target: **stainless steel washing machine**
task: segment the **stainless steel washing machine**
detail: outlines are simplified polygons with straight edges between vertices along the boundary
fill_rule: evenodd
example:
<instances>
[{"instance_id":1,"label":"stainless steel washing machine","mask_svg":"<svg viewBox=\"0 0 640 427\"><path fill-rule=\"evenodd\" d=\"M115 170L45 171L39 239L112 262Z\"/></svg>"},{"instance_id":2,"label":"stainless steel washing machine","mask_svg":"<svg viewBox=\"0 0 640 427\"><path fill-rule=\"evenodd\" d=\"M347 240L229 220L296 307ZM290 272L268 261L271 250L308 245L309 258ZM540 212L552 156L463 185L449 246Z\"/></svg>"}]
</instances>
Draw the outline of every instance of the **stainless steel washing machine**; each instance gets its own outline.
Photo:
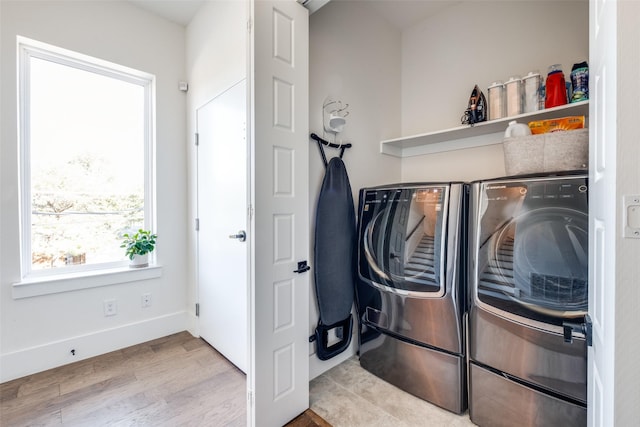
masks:
<instances>
[{"instance_id":1,"label":"stainless steel washing machine","mask_svg":"<svg viewBox=\"0 0 640 427\"><path fill-rule=\"evenodd\" d=\"M367 370L404 390L453 412L460 413L466 409L465 333L464 329L465 299L464 247L466 235L466 219L467 185L460 183L419 183L360 189L358 232L358 281L356 293L360 332L360 364Z\"/></svg>"},{"instance_id":2,"label":"stainless steel washing machine","mask_svg":"<svg viewBox=\"0 0 640 427\"><path fill-rule=\"evenodd\" d=\"M587 379L588 241L588 187L586 174L567 174L553 176L491 180L473 183L470 188L469 273L470 300L469 321L469 405L471 420L481 426L586 426Z\"/></svg>"}]
</instances>

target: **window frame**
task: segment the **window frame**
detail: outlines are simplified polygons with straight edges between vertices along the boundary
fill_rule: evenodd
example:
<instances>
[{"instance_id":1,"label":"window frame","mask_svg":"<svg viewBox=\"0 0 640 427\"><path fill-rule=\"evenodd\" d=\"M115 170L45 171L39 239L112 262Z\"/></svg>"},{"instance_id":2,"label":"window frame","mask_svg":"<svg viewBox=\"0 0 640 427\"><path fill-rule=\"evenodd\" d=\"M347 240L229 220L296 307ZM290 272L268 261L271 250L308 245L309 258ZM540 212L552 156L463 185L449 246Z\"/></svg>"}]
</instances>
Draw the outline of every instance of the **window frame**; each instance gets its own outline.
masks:
<instances>
[{"instance_id":1,"label":"window frame","mask_svg":"<svg viewBox=\"0 0 640 427\"><path fill-rule=\"evenodd\" d=\"M156 185L155 152L155 124L156 120L155 103L156 79L154 75L100 59L23 37L17 36L18 71L18 122L19 168L21 280L22 284L44 283L48 280L58 282L64 278L93 277L107 275L111 272L121 277L122 270L129 263L125 260L93 264L85 264L61 267L53 269L33 270L31 249L32 241L31 219L32 215L31 179L30 114L31 77L30 70L31 57L116 79L141 86L144 91L144 228L155 231L156 219L155 189ZM150 253L150 269L156 264L155 253Z\"/></svg>"}]
</instances>

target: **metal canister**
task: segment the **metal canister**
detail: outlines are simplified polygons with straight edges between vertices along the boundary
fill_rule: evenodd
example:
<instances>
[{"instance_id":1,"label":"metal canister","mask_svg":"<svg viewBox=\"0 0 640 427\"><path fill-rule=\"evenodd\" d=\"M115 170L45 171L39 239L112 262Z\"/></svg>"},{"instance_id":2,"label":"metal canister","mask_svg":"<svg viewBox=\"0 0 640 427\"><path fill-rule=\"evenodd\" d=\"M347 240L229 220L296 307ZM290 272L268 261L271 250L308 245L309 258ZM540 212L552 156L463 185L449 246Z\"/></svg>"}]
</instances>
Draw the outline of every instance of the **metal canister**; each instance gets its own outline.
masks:
<instances>
[{"instance_id":1,"label":"metal canister","mask_svg":"<svg viewBox=\"0 0 640 427\"><path fill-rule=\"evenodd\" d=\"M513 76L505 83L506 101L506 116L512 116L522 114L522 79L518 76Z\"/></svg>"},{"instance_id":2,"label":"metal canister","mask_svg":"<svg viewBox=\"0 0 640 427\"><path fill-rule=\"evenodd\" d=\"M488 102L489 106L488 117L489 120L499 119L505 117L505 102L504 85L502 81L494 81L488 88Z\"/></svg>"},{"instance_id":3,"label":"metal canister","mask_svg":"<svg viewBox=\"0 0 640 427\"><path fill-rule=\"evenodd\" d=\"M522 79L524 88L524 92L523 109L525 113L536 111L540 109L541 101L540 103L541 91L541 77L539 72L535 71L531 71Z\"/></svg>"}]
</instances>

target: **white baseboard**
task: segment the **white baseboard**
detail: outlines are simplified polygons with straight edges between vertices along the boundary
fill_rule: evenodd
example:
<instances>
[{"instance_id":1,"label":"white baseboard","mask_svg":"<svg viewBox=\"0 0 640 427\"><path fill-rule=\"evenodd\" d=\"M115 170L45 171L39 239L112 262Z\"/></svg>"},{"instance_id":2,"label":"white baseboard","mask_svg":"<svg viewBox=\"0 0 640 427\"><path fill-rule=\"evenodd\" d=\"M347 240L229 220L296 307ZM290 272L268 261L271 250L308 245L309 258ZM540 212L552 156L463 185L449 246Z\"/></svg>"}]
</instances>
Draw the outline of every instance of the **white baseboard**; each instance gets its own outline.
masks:
<instances>
[{"instance_id":1,"label":"white baseboard","mask_svg":"<svg viewBox=\"0 0 640 427\"><path fill-rule=\"evenodd\" d=\"M358 341L357 333L353 333L350 345L345 351L328 360L323 361L318 358L315 353L309 354L309 380L312 380L323 373L345 361L357 353Z\"/></svg>"},{"instance_id":2,"label":"white baseboard","mask_svg":"<svg viewBox=\"0 0 640 427\"><path fill-rule=\"evenodd\" d=\"M92 357L187 330L188 324L188 312L177 312L162 316L95 332L89 334L49 343L5 354L0 355L0 383L75 362ZM71 355L71 349L75 349L75 355Z\"/></svg>"}]
</instances>

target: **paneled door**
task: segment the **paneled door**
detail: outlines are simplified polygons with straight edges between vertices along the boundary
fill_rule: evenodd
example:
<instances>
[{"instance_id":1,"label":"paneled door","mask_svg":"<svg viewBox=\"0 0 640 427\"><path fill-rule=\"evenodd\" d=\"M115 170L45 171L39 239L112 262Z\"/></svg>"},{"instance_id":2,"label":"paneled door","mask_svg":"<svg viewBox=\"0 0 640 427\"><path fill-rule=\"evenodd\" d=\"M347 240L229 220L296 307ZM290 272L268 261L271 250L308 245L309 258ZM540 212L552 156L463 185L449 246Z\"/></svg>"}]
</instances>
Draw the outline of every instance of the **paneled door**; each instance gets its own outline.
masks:
<instances>
[{"instance_id":1,"label":"paneled door","mask_svg":"<svg viewBox=\"0 0 640 427\"><path fill-rule=\"evenodd\" d=\"M616 239L616 161L617 139L616 116L617 66L616 51L617 2L602 0L590 0L590 91L591 95L590 116L589 236L590 265L589 270L589 314L593 322L593 346L588 348L588 425L592 427L614 426L615 422L615 374L614 370L615 348L615 333Z\"/></svg>"},{"instance_id":2,"label":"paneled door","mask_svg":"<svg viewBox=\"0 0 640 427\"><path fill-rule=\"evenodd\" d=\"M197 269L199 315L198 321L199 335L241 370L247 373L248 363L248 250L246 240L241 236L246 235L247 223L247 131L247 100L246 80L242 80L225 91L197 110L198 155L197 162L198 260Z\"/></svg>"},{"instance_id":3,"label":"paneled door","mask_svg":"<svg viewBox=\"0 0 640 427\"><path fill-rule=\"evenodd\" d=\"M308 131L308 11L294 0L255 0L251 2L252 12L250 73L252 77L251 128L253 171L252 186L253 209L252 256L250 341L251 366L249 377L249 419L252 426L282 426L309 407L308 337L309 331L309 271L297 265L309 258L308 147L310 143Z\"/></svg>"}]
</instances>

